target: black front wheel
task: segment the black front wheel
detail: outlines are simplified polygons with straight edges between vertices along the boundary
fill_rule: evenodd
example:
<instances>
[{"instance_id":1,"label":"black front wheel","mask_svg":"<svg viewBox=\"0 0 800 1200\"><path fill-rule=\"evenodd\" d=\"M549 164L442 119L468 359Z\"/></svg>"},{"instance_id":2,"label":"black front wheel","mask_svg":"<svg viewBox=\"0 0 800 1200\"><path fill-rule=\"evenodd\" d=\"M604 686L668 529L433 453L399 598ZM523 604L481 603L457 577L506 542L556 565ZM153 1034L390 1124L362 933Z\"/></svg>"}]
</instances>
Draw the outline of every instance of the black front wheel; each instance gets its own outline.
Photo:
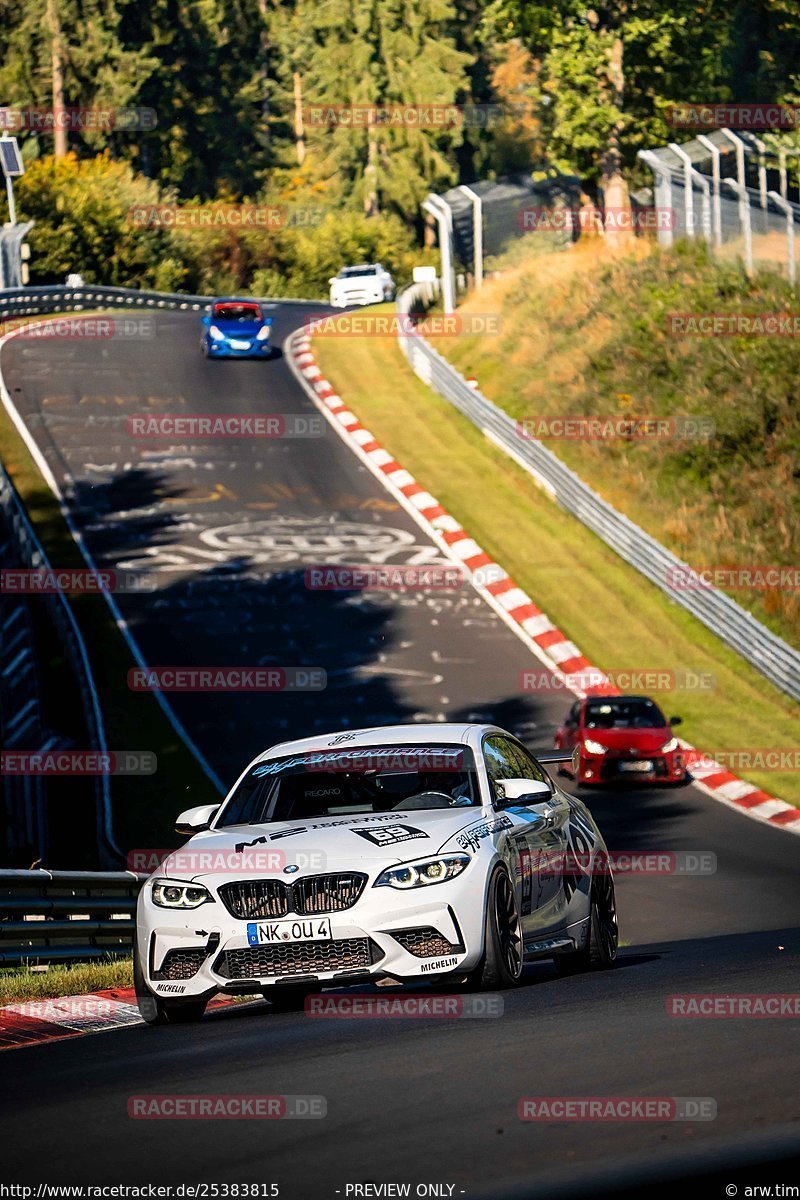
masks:
<instances>
[{"instance_id":1,"label":"black front wheel","mask_svg":"<svg viewBox=\"0 0 800 1200\"><path fill-rule=\"evenodd\" d=\"M559 975L571 975L587 971L611 968L616 960L618 951L618 930L614 884L613 877L608 874L595 875L592 881L588 937L584 949L555 956L554 961Z\"/></svg>"},{"instance_id":2,"label":"black front wheel","mask_svg":"<svg viewBox=\"0 0 800 1200\"><path fill-rule=\"evenodd\" d=\"M472 986L482 989L497 987L512 987L520 980L523 963L523 943L520 919L513 886L507 873L503 868L497 867L489 883L486 908L484 955L481 963L472 974L469 981Z\"/></svg>"}]
</instances>

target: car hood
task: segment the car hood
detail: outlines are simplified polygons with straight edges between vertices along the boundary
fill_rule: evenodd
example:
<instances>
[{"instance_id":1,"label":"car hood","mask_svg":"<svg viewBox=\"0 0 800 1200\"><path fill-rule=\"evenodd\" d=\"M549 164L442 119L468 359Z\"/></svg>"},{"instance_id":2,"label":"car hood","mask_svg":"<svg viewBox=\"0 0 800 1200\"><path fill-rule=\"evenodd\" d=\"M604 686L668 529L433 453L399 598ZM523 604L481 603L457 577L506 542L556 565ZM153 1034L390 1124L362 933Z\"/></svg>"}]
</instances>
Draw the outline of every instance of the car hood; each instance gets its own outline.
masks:
<instances>
[{"instance_id":1,"label":"car hood","mask_svg":"<svg viewBox=\"0 0 800 1200\"><path fill-rule=\"evenodd\" d=\"M156 873L170 878L201 879L209 876L233 878L283 876L286 867L298 868L290 874L296 877L333 871L368 869L435 855L446 846L449 852L474 851L482 837L523 820L519 816L488 814L485 809L475 807L452 810L407 810L384 814L367 814L255 825L241 825L197 834L184 846L168 855Z\"/></svg>"},{"instance_id":2,"label":"car hood","mask_svg":"<svg viewBox=\"0 0 800 1200\"><path fill-rule=\"evenodd\" d=\"M648 753L658 751L674 734L669 726L644 728L584 730L584 737L597 742L613 750L627 751L634 750Z\"/></svg>"},{"instance_id":3,"label":"car hood","mask_svg":"<svg viewBox=\"0 0 800 1200\"><path fill-rule=\"evenodd\" d=\"M221 319L213 319L212 322L225 336L230 337L252 338L257 335L260 329L264 327L265 322L249 321L245 322Z\"/></svg>"}]
</instances>

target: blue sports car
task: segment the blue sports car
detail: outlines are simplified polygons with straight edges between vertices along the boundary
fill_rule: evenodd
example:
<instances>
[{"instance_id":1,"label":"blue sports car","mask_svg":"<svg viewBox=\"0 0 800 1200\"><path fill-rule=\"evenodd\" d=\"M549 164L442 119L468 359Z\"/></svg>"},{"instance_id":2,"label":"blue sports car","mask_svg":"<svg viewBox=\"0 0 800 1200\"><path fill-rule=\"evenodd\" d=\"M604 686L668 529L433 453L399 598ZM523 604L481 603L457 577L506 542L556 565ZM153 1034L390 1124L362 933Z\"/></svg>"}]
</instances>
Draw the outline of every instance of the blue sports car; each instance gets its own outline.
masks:
<instances>
[{"instance_id":1,"label":"blue sports car","mask_svg":"<svg viewBox=\"0 0 800 1200\"><path fill-rule=\"evenodd\" d=\"M206 357L269 357L271 353L271 330L272 318L264 316L259 304L251 300L229 299L217 299L212 304L210 313L202 317L203 330L201 340L201 350Z\"/></svg>"}]
</instances>

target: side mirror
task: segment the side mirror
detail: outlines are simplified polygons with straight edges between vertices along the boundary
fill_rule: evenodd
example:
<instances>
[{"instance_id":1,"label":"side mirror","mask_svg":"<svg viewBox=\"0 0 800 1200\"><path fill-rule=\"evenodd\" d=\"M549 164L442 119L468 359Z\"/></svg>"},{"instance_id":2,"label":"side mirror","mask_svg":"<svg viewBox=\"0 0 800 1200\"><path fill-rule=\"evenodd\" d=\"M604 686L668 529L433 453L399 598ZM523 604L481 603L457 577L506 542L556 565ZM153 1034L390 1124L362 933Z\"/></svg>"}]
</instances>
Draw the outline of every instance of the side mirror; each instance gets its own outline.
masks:
<instances>
[{"instance_id":1,"label":"side mirror","mask_svg":"<svg viewBox=\"0 0 800 1200\"><path fill-rule=\"evenodd\" d=\"M669 720L669 726L675 726L683 724L681 717L677 716L672 716Z\"/></svg>"},{"instance_id":2,"label":"side mirror","mask_svg":"<svg viewBox=\"0 0 800 1200\"><path fill-rule=\"evenodd\" d=\"M205 326L209 326L211 323L211 316L207 314L202 317L202 324Z\"/></svg>"},{"instance_id":3,"label":"side mirror","mask_svg":"<svg viewBox=\"0 0 800 1200\"><path fill-rule=\"evenodd\" d=\"M337 280L338 277L330 277L328 281L330 285L334 284Z\"/></svg>"},{"instance_id":4,"label":"side mirror","mask_svg":"<svg viewBox=\"0 0 800 1200\"><path fill-rule=\"evenodd\" d=\"M221 804L215 804L196 807L186 810L179 815L176 821L175 829L178 834L189 836L207 830L219 809Z\"/></svg>"},{"instance_id":5,"label":"side mirror","mask_svg":"<svg viewBox=\"0 0 800 1200\"><path fill-rule=\"evenodd\" d=\"M270 316L268 316L263 319L265 325L270 326L273 324L273 318Z\"/></svg>"},{"instance_id":6,"label":"side mirror","mask_svg":"<svg viewBox=\"0 0 800 1200\"><path fill-rule=\"evenodd\" d=\"M518 805L526 806L539 804L551 798L553 793L550 786L547 782L531 779L516 778L497 781L497 787L500 794L495 803L495 808L505 808Z\"/></svg>"}]
</instances>

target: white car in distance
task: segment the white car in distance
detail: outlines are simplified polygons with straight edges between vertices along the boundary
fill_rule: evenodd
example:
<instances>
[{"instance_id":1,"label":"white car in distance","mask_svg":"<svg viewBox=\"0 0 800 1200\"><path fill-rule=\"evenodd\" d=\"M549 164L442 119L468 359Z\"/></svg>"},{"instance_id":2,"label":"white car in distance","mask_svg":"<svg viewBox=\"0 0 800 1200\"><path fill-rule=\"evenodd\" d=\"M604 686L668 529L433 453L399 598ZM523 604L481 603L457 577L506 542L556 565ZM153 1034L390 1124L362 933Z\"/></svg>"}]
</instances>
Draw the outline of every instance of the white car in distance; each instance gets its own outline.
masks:
<instances>
[{"instance_id":1,"label":"white car in distance","mask_svg":"<svg viewBox=\"0 0 800 1200\"><path fill-rule=\"evenodd\" d=\"M391 274L379 263L356 265L344 268L337 276L330 279L330 304L334 307L342 308L352 305L365 305L393 300L397 289Z\"/></svg>"}]
</instances>

